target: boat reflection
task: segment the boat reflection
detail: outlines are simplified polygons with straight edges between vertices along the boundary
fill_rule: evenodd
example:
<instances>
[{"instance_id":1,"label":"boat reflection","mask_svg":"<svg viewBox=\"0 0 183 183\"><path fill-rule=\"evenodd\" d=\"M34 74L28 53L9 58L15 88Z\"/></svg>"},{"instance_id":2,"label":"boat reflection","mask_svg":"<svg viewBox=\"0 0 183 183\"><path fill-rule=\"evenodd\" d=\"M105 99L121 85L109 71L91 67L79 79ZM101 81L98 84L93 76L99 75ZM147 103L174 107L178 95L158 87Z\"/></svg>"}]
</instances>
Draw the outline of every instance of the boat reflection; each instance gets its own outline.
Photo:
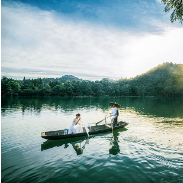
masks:
<instances>
[{"instance_id":1,"label":"boat reflection","mask_svg":"<svg viewBox=\"0 0 183 183\"><path fill-rule=\"evenodd\" d=\"M63 146L64 144L64 148L70 147L69 146L69 144L71 144L73 148L76 152L77 155L79 155L83 153L83 149L84 149L86 144L89 143L89 138L84 136L82 137L68 139L56 140L49 140L45 141L42 145L41 143L41 151L49 149L55 147Z\"/></svg>"},{"instance_id":2,"label":"boat reflection","mask_svg":"<svg viewBox=\"0 0 183 183\"><path fill-rule=\"evenodd\" d=\"M86 136L80 137L67 139L57 140L48 140L41 144L41 151L56 147L63 146L65 147L63 148L68 148L70 144L72 146L75 151L77 155L81 155L82 154L84 149L85 149L86 144L89 144L89 140L92 138L95 138L97 136L101 136L101 134L96 134L98 135L94 135L87 137ZM112 146L109 150L109 154L116 155L120 152L119 141L118 136L119 138L120 133L127 130L126 128L121 128L123 129L114 130L113 133L112 137L110 137L110 145L112 145ZM103 133L103 135L108 134L109 134L108 131L107 133Z\"/></svg>"}]
</instances>

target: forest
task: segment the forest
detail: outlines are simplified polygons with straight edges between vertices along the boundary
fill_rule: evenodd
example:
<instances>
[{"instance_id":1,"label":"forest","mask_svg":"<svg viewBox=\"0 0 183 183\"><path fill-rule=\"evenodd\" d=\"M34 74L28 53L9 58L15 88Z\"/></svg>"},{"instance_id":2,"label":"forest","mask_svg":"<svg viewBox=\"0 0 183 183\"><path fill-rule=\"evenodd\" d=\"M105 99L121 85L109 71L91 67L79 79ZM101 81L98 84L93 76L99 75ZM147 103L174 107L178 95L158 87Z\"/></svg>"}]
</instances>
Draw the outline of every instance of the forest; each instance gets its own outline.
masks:
<instances>
[{"instance_id":1,"label":"forest","mask_svg":"<svg viewBox=\"0 0 183 183\"><path fill-rule=\"evenodd\" d=\"M183 64L163 63L145 73L129 79L125 78L122 78L118 80L113 80L108 78L104 78L100 80L93 81L80 79L74 76L70 75L66 75L56 79L52 78L48 78L26 79L24 76L23 80L17 80L10 78L4 76L1 80L1 97L20 96L34 97L41 96L61 96L65 97L70 96L91 96L95 97L102 96L143 96L141 97L150 96L173 97L183 97Z\"/></svg>"}]
</instances>

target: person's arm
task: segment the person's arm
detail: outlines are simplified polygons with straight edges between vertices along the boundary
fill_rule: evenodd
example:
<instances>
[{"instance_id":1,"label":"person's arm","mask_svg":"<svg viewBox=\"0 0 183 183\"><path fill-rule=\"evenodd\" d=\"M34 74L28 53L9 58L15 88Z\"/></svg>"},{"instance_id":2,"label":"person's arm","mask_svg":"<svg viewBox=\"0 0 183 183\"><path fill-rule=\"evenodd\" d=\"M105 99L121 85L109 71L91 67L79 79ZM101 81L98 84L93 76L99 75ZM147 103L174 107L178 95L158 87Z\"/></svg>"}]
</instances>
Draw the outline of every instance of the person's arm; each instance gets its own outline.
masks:
<instances>
[{"instance_id":1,"label":"person's arm","mask_svg":"<svg viewBox=\"0 0 183 183\"><path fill-rule=\"evenodd\" d=\"M81 118L79 118L76 123L75 125L79 124L80 126L80 123L79 122Z\"/></svg>"},{"instance_id":2,"label":"person's arm","mask_svg":"<svg viewBox=\"0 0 183 183\"><path fill-rule=\"evenodd\" d=\"M74 125L76 125L77 121L76 122L76 118L73 119Z\"/></svg>"},{"instance_id":3,"label":"person's arm","mask_svg":"<svg viewBox=\"0 0 183 183\"><path fill-rule=\"evenodd\" d=\"M113 110L109 113L111 117L112 115L113 117L113 113L114 109L111 109Z\"/></svg>"}]
</instances>

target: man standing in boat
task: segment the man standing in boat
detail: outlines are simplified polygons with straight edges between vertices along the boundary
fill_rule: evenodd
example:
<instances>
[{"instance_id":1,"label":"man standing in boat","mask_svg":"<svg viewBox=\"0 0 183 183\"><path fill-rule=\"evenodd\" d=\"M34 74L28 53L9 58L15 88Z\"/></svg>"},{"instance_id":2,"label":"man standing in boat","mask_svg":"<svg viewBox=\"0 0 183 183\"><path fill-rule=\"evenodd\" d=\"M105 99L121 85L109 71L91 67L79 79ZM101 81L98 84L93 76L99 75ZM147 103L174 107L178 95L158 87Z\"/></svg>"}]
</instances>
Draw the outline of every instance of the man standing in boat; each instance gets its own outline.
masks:
<instances>
[{"instance_id":1,"label":"man standing in boat","mask_svg":"<svg viewBox=\"0 0 183 183\"><path fill-rule=\"evenodd\" d=\"M113 126L114 128L117 124L117 120L119 113L117 108L118 104L113 103L112 106L113 106L113 110L111 114L113 115Z\"/></svg>"}]
</instances>

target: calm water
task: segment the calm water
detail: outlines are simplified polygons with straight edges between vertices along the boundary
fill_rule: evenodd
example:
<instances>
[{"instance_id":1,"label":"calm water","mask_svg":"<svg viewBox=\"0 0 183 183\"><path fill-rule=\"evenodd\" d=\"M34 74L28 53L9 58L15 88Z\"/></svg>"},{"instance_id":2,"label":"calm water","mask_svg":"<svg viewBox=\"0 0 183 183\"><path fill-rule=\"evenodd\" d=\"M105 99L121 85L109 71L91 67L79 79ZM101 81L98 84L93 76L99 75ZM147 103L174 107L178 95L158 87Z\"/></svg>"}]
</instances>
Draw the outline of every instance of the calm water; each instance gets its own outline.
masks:
<instances>
[{"instance_id":1,"label":"calm water","mask_svg":"<svg viewBox=\"0 0 183 183\"><path fill-rule=\"evenodd\" d=\"M10 182L39 182L77 182L81 183L92 182L107 182L140 183L161 182L176 183L183 182L183 99L132 98L13 98L11 99L2 99L1 114L1 179L3 183ZM40 135L42 131L58 130L69 127L76 113L80 113L85 124L98 122L108 115L111 109L108 104L113 101L121 104L119 119L130 123L126 128L118 130L113 133L105 133L93 136L66 140L60 140L54 141L42 139Z\"/></svg>"}]
</instances>

